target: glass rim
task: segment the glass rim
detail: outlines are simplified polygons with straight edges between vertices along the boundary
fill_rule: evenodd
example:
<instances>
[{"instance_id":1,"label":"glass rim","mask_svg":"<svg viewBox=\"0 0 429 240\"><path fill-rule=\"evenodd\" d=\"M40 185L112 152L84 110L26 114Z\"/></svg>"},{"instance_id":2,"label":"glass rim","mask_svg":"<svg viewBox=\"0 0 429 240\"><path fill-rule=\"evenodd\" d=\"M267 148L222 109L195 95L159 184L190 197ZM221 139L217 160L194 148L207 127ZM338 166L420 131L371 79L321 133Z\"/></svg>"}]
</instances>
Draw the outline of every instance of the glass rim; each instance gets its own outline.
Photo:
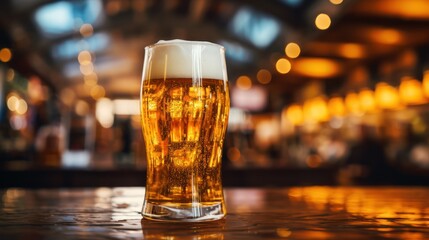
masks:
<instances>
[{"instance_id":1,"label":"glass rim","mask_svg":"<svg viewBox=\"0 0 429 240\"><path fill-rule=\"evenodd\" d=\"M149 49L154 48L159 46L178 45L178 46L183 45L197 45L210 46L217 47L220 49L225 49L225 47L219 44L207 41L198 41L188 40L176 39L173 39L169 40L160 40L157 42L153 44L151 44L145 47L145 49Z\"/></svg>"}]
</instances>

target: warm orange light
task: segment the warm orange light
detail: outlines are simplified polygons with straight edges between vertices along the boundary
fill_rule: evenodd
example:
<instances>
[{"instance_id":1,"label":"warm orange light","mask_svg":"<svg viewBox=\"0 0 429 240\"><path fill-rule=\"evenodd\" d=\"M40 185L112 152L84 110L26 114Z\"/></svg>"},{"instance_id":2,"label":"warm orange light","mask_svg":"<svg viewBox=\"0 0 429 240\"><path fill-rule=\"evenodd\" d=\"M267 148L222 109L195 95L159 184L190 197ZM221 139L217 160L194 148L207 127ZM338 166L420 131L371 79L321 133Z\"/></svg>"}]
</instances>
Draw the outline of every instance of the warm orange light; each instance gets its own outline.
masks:
<instances>
[{"instance_id":1,"label":"warm orange light","mask_svg":"<svg viewBox=\"0 0 429 240\"><path fill-rule=\"evenodd\" d=\"M376 103L373 91L369 89L364 89L359 92L358 96L361 110L365 112L372 112L376 111Z\"/></svg>"},{"instance_id":2,"label":"warm orange light","mask_svg":"<svg viewBox=\"0 0 429 240\"><path fill-rule=\"evenodd\" d=\"M89 86L93 86L97 84L98 78L97 74L93 72L91 74L87 75L84 76L84 81L85 85Z\"/></svg>"},{"instance_id":3,"label":"warm orange light","mask_svg":"<svg viewBox=\"0 0 429 240\"><path fill-rule=\"evenodd\" d=\"M252 86L252 82L250 78L247 76L243 75L239 77L238 77L236 81L236 84L237 88L244 90L247 90L251 88Z\"/></svg>"},{"instance_id":4,"label":"warm orange light","mask_svg":"<svg viewBox=\"0 0 429 240\"><path fill-rule=\"evenodd\" d=\"M60 94L60 98L63 103L68 106L71 106L75 100L76 96L75 92L71 89L69 88L65 88L61 90Z\"/></svg>"},{"instance_id":5,"label":"warm orange light","mask_svg":"<svg viewBox=\"0 0 429 240\"><path fill-rule=\"evenodd\" d=\"M235 147L232 147L228 149L227 154L228 159L229 159L233 162L239 162L241 158L241 153L239 149Z\"/></svg>"},{"instance_id":6,"label":"warm orange light","mask_svg":"<svg viewBox=\"0 0 429 240\"><path fill-rule=\"evenodd\" d=\"M326 13L321 13L316 17L315 22L316 27L321 30L325 30L329 28L331 24L331 20L329 16L330 15L324 14Z\"/></svg>"},{"instance_id":7,"label":"warm orange light","mask_svg":"<svg viewBox=\"0 0 429 240\"><path fill-rule=\"evenodd\" d=\"M334 97L328 100L328 109L331 116L344 116L346 111L343 99L340 97Z\"/></svg>"},{"instance_id":8,"label":"warm orange light","mask_svg":"<svg viewBox=\"0 0 429 240\"><path fill-rule=\"evenodd\" d=\"M425 98L423 94L422 85L418 80L410 78L404 78L401 82L400 86L399 87L399 95L402 102L406 104L422 104L426 102Z\"/></svg>"},{"instance_id":9,"label":"warm orange light","mask_svg":"<svg viewBox=\"0 0 429 240\"><path fill-rule=\"evenodd\" d=\"M6 101L8 109L11 111L16 111L16 110L18 107L20 98L17 94L13 93L10 93L7 98L7 101Z\"/></svg>"},{"instance_id":10,"label":"warm orange light","mask_svg":"<svg viewBox=\"0 0 429 240\"><path fill-rule=\"evenodd\" d=\"M422 84L423 86L423 91L425 96L429 98L429 70L425 70L427 71L424 71Z\"/></svg>"},{"instance_id":11,"label":"warm orange light","mask_svg":"<svg viewBox=\"0 0 429 240\"><path fill-rule=\"evenodd\" d=\"M21 115L25 114L27 112L28 108L27 102L14 92L13 92L9 94L8 94L6 103L9 110L18 114Z\"/></svg>"},{"instance_id":12,"label":"warm orange light","mask_svg":"<svg viewBox=\"0 0 429 240\"><path fill-rule=\"evenodd\" d=\"M284 58L280 58L276 63L276 68L279 73L284 74L288 73L291 69L291 65L290 61Z\"/></svg>"},{"instance_id":13,"label":"warm orange light","mask_svg":"<svg viewBox=\"0 0 429 240\"><path fill-rule=\"evenodd\" d=\"M342 0L330 0L331 3L335 5L338 5L342 3L344 1Z\"/></svg>"},{"instance_id":14,"label":"warm orange light","mask_svg":"<svg viewBox=\"0 0 429 240\"><path fill-rule=\"evenodd\" d=\"M94 67L92 63L87 63L89 64L80 65L80 70L83 75L89 75L93 73L94 69Z\"/></svg>"},{"instance_id":15,"label":"warm orange light","mask_svg":"<svg viewBox=\"0 0 429 240\"><path fill-rule=\"evenodd\" d=\"M28 107L27 102L23 99L19 99L16 110L16 113L22 115L26 113L28 109Z\"/></svg>"},{"instance_id":16,"label":"warm orange light","mask_svg":"<svg viewBox=\"0 0 429 240\"><path fill-rule=\"evenodd\" d=\"M398 31L394 29L383 29L377 28L369 31L369 35L374 41L385 44L395 44L401 42L403 38L402 34Z\"/></svg>"},{"instance_id":17,"label":"warm orange light","mask_svg":"<svg viewBox=\"0 0 429 240\"><path fill-rule=\"evenodd\" d=\"M429 15L429 11L426 10L429 9L429 2L426 0L414 0L410 1L398 0L389 0L387 5L385 1L370 1L364 6L367 14L376 15L381 13L385 16L391 18L414 19L428 19Z\"/></svg>"},{"instance_id":18,"label":"warm orange light","mask_svg":"<svg viewBox=\"0 0 429 240\"><path fill-rule=\"evenodd\" d=\"M272 75L271 75L270 71L269 71L265 69L260 69L262 70L259 70L257 74L257 78L258 82L260 82L262 84L266 84L270 83L272 79Z\"/></svg>"},{"instance_id":19,"label":"warm orange light","mask_svg":"<svg viewBox=\"0 0 429 240\"><path fill-rule=\"evenodd\" d=\"M87 37L91 36L93 33L93 26L90 24L89 24L85 23L87 24L82 24L82 26L80 28L80 32L82 36Z\"/></svg>"},{"instance_id":20,"label":"warm orange light","mask_svg":"<svg viewBox=\"0 0 429 240\"><path fill-rule=\"evenodd\" d=\"M92 63L92 57L90 52L85 50L83 51L81 51L78 55L78 60L81 65L89 64Z\"/></svg>"},{"instance_id":21,"label":"warm orange light","mask_svg":"<svg viewBox=\"0 0 429 240\"><path fill-rule=\"evenodd\" d=\"M310 77L322 78L333 77L341 73L341 64L333 60L322 58L299 58L294 61L294 71L302 75Z\"/></svg>"},{"instance_id":22,"label":"warm orange light","mask_svg":"<svg viewBox=\"0 0 429 240\"><path fill-rule=\"evenodd\" d=\"M347 110L349 113L358 115L362 114L362 111L360 106L358 94L351 92L352 93L348 93L345 98L345 103Z\"/></svg>"},{"instance_id":23,"label":"warm orange light","mask_svg":"<svg viewBox=\"0 0 429 240\"><path fill-rule=\"evenodd\" d=\"M301 106L297 104L292 104L284 111L283 112L284 116L294 125L301 125L303 122L304 117L303 115L303 111Z\"/></svg>"},{"instance_id":24,"label":"warm orange light","mask_svg":"<svg viewBox=\"0 0 429 240\"><path fill-rule=\"evenodd\" d=\"M358 44L348 43L346 44L340 44L338 50L340 55L347 58L361 58L365 56L365 52L364 48L360 45Z\"/></svg>"},{"instance_id":25,"label":"warm orange light","mask_svg":"<svg viewBox=\"0 0 429 240\"><path fill-rule=\"evenodd\" d=\"M301 50L299 45L297 43L291 42L292 43L288 43L285 48L285 54L290 58L297 58L300 54Z\"/></svg>"},{"instance_id":26,"label":"warm orange light","mask_svg":"<svg viewBox=\"0 0 429 240\"><path fill-rule=\"evenodd\" d=\"M36 104L40 102L44 99L45 95L43 91L43 86L41 81L39 77L35 76L32 76L28 81L27 90L29 99L31 100L31 103Z\"/></svg>"},{"instance_id":27,"label":"warm orange light","mask_svg":"<svg viewBox=\"0 0 429 240\"><path fill-rule=\"evenodd\" d=\"M383 83L378 83L376 86L375 93L375 97L378 108L379 107L383 109L396 109L401 107L400 101L397 89L387 84L382 82Z\"/></svg>"},{"instance_id":28,"label":"warm orange light","mask_svg":"<svg viewBox=\"0 0 429 240\"><path fill-rule=\"evenodd\" d=\"M304 102L304 106L303 110L304 114L304 119L307 121L312 122L317 121L315 122L320 122L327 121L329 117L329 114L327 105L326 100L322 97L316 97L318 98L311 99Z\"/></svg>"},{"instance_id":29,"label":"warm orange light","mask_svg":"<svg viewBox=\"0 0 429 240\"><path fill-rule=\"evenodd\" d=\"M102 86L98 85L96 85L92 87L90 91L90 94L93 99L97 100L104 97L105 95L105 90Z\"/></svg>"},{"instance_id":30,"label":"warm orange light","mask_svg":"<svg viewBox=\"0 0 429 240\"><path fill-rule=\"evenodd\" d=\"M2 48L0 51L0 61L4 62L8 62L10 61L12 57L12 53L10 49L8 48Z\"/></svg>"},{"instance_id":31,"label":"warm orange light","mask_svg":"<svg viewBox=\"0 0 429 240\"><path fill-rule=\"evenodd\" d=\"M87 102L83 100L78 100L75 105L75 109L74 109L76 114L80 116L85 116L89 111L89 106Z\"/></svg>"}]
</instances>

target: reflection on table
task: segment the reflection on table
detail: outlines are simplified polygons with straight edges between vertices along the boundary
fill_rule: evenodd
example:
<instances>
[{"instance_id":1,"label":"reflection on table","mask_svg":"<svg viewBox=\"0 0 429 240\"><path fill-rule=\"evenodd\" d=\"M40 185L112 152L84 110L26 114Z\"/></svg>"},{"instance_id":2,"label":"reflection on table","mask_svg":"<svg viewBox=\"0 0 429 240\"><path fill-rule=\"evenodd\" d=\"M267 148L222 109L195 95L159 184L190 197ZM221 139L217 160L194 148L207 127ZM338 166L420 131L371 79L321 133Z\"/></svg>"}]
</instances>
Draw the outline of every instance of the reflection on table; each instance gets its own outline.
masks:
<instances>
[{"instance_id":1,"label":"reflection on table","mask_svg":"<svg viewBox=\"0 0 429 240\"><path fill-rule=\"evenodd\" d=\"M234 188L225 190L228 214L225 219L215 222L174 224L142 220L140 213L145 188L128 188L60 189L42 190L9 189L1 191L0 220L0 236L4 239L25 239L29 237L33 239L209 239L419 239L429 239L429 207L426 202L429 197L429 188L369 187L299 187L276 189L266 189L258 188L248 189Z\"/></svg>"}]
</instances>

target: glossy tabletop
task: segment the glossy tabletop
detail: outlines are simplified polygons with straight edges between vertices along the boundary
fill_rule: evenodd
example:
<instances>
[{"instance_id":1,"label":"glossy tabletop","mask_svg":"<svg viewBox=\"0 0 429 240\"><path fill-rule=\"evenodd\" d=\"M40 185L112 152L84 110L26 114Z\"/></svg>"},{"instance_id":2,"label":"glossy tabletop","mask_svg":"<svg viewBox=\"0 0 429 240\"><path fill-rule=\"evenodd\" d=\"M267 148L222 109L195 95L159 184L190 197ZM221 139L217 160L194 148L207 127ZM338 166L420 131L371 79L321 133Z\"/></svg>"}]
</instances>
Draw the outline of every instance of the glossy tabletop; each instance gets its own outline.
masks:
<instances>
[{"instance_id":1,"label":"glossy tabletop","mask_svg":"<svg viewBox=\"0 0 429 240\"><path fill-rule=\"evenodd\" d=\"M226 218L220 221L203 223L166 223L143 220L140 214L145 188L102 188L80 189L41 189L37 190L15 189L0 190L0 239L169 239L299 239L429 239L429 188L409 187L292 187L290 188L272 189L250 188L225 190L228 214Z\"/></svg>"}]
</instances>

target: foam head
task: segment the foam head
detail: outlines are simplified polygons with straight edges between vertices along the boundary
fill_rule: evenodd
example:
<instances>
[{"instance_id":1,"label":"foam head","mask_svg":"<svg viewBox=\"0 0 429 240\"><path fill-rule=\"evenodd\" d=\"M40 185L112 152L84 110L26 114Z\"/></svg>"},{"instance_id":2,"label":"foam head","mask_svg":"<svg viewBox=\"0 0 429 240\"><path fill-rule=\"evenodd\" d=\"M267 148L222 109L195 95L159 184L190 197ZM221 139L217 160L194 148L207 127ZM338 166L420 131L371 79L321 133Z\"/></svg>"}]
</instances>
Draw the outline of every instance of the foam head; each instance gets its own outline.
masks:
<instances>
[{"instance_id":1,"label":"foam head","mask_svg":"<svg viewBox=\"0 0 429 240\"><path fill-rule=\"evenodd\" d=\"M224 53L224 48L220 45L208 42L176 40L170 40L168 41L160 41L153 45L146 47L145 62L144 79L152 78L153 79L159 78L163 79L168 78L190 78L194 79L209 78L214 79L227 80Z\"/></svg>"}]
</instances>

